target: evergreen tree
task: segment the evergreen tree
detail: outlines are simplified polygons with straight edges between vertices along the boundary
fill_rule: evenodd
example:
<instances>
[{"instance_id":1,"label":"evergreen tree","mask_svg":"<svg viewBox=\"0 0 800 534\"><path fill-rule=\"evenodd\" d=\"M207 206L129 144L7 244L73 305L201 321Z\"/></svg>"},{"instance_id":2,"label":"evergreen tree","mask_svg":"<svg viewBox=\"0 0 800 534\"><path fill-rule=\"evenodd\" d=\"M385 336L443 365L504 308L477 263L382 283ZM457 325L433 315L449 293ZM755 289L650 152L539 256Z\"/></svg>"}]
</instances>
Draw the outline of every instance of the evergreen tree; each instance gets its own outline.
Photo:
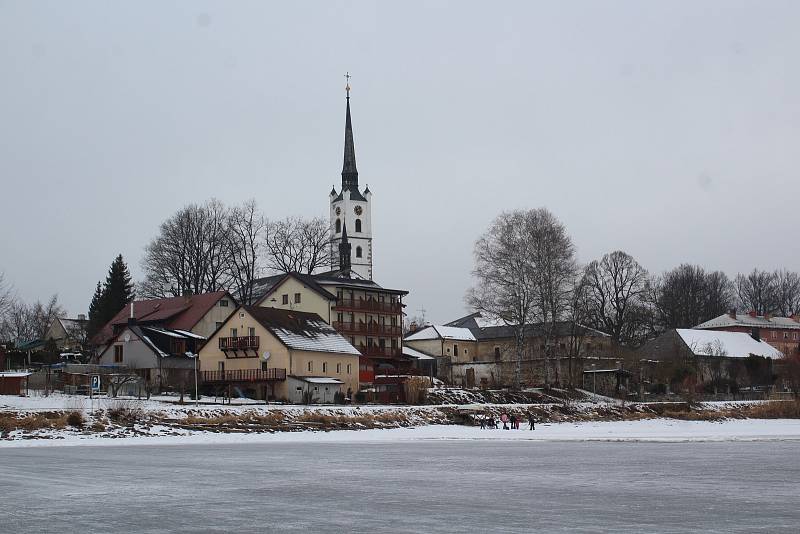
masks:
<instances>
[{"instance_id":1,"label":"evergreen tree","mask_svg":"<svg viewBox=\"0 0 800 534\"><path fill-rule=\"evenodd\" d=\"M118 255L111 265L105 284L104 289L103 309L105 318L104 324L112 318L132 300L134 295L133 288L133 283L129 272L127 266L124 261L122 255Z\"/></svg>"},{"instance_id":2,"label":"evergreen tree","mask_svg":"<svg viewBox=\"0 0 800 534\"><path fill-rule=\"evenodd\" d=\"M104 324L101 317L104 297L104 292L100 281L98 281L94 295L90 304L88 314L87 335L87 339L90 339L101 329Z\"/></svg>"},{"instance_id":3,"label":"evergreen tree","mask_svg":"<svg viewBox=\"0 0 800 534\"><path fill-rule=\"evenodd\" d=\"M134 286L129 272L121 254L111 264L105 283L98 283L89 308L89 324L86 332L90 338L98 332L128 303L134 299Z\"/></svg>"}]
</instances>

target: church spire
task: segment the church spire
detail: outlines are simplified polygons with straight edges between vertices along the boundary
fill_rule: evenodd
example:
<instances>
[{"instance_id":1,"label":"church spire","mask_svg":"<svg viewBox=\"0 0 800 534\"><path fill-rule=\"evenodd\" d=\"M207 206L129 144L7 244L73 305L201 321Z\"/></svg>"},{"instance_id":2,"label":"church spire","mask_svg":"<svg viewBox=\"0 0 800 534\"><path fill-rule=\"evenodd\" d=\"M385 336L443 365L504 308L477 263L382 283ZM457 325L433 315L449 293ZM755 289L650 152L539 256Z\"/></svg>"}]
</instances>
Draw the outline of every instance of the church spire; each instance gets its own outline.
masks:
<instances>
[{"instance_id":1,"label":"church spire","mask_svg":"<svg viewBox=\"0 0 800 534\"><path fill-rule=\"evenodd\" d=\"M350 106L350 87L349 82L350 76L348 72L345 76L347 78L346 93L346 115L345 134L344 157L342 174L342 189L353 189L358 190L358 172L356 166L356 162L352 128Z\"/></svg>"},{"instance_id":2,"label":"church spire","mask_svg":"<svg viewBox=\"0 0 800 534\"><path fill-rule=\"evenodd\" d=\"M351 269L351 256L352 246L349 242L346 227L346 221L343 226L341 240L339 244L339 270L349 272Z\"/></svg>"}]
</instances>

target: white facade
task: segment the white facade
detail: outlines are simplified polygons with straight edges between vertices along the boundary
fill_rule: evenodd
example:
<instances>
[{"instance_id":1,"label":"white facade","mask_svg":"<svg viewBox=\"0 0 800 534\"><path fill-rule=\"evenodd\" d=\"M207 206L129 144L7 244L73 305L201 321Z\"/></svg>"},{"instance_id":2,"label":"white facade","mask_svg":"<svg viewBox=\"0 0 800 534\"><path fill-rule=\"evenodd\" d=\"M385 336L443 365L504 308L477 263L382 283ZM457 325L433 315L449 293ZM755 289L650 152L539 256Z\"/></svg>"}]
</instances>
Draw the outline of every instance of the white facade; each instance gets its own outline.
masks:
<instances>
[{"instance_id":1,"label":"white facade","mask_svg":"<svg viewBox=\"0 0 800 534\"><path fill-rule=\"evenodd\" d=\"M372 194L367 187L363 195L363 200L357 197L362 195L353 195L349 189L344 189L339 196L332 191L330 197L331 237L331 251L333 262L333 269L340 269L339 245L342 240L343 231L346 227L348 241L351 245L351 270L359 276L367 280L373 280L373 259L371 216L371 200Z\"/></svg>"}]
</instances>

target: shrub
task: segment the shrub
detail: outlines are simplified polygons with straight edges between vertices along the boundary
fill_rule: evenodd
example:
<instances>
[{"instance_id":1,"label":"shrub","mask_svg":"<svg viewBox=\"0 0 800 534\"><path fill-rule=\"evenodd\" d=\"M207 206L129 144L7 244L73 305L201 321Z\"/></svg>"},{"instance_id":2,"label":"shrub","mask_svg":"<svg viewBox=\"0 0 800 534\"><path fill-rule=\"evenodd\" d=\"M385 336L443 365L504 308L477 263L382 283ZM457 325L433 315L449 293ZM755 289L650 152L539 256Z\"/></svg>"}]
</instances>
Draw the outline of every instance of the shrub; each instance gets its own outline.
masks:
<instances>
[{"instance_id":1,"label":"shrub","mask_svg":"<svg viewBox=\"0 0 800 534\"><path fill-rule=\"evenodd\" d=\"M71 426L79 429L83 428L85 423L85 419L83 413L76 410L69 413L66 418L66 423Z\"/></svg>"},{"instance_id":2,"label":"shrub","mask_svg":"<svg viewBox=\"0 0 800 534\"><path fill-rule=\"evenodd\" d=\"M143 413L140 407L132 401L116 401L108 407L107 412L108 418L115 423L132 426L142 419Z\"/></svg>"}]
</instances>

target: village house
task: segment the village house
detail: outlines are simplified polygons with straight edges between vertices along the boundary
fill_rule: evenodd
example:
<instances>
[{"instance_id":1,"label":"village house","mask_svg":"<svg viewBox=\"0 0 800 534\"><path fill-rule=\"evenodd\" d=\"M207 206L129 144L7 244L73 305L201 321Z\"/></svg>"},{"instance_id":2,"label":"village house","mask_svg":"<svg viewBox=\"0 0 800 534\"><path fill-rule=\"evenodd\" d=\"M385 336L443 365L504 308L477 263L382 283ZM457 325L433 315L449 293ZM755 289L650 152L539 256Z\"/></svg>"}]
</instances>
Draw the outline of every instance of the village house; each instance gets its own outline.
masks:
<instances>
[{"instance_id":1,"label":"village house","mask_svg":"<svg viewBox=\"0 0 800 534\"><path fill-rule=\"evenodd\" d=\"M223 323L200 351L201 378L204 386L219 392L235 390L257 399L279 399L294 403L307 402L329 403L334 401L334 394L339 393L348 396L359 390L358 368L360 352L317 314L262 306L241 306Z\"/></svg>"},{"instance_id":2,"label":"village house","mask_svg":"<svg viewBox=\"0 0 800 534\"><path fill-rule=\"evenodd\" d=\"M406 335L403 345L423 354L436 358L436 377L452 384L459 384L468 387L499 387L512 385L516 371L515 328L499 321L486 319L478 312L443 325L430 325ZM554 325L549 342L545 342L546 337L543 324L525 325L525 344L521 367L521 383L525 385L580 383L583 366L586 361L600 362L617 358L616 348L607 334L587 327L566 322L559 322Z\"/></svg>"},{"instance_id":3,"label":"village house","mask_svg":"<svg viewBox=\"0 0 800 534\"><path fill-rule=\"evenodd\" d=\"M786 355L800 354L800 315L793 315L789 317L783 317L768 315L759 315L752 311L745 314L738 314L735 308L728 312L694 327L695 329L746 333L758 340L764 341Z\"/></svg>"},{"instance_id":4,"label":"village house","mask_svg":"<svg viewBox=\"0 0 800 534\"><path fill-rule=\"evenodd\" d=\"M236 307L236 301L228 291L218 291L209 293L158 299L140 300L129 303L112 318L92 339L91 343L101 351L127 326L131 318L135 319L136 324L191 333L206 338L216 330L228 317Z\"/></svg>"},{"instance_id":5,"label":"village house","mask_svg":"<svg viewBox=\"0 0 800 534\"><path fill-rule=\"evenodd\" d=\"M75 352L81 352L86 341L86 327L88 323L85 315L81 314L76 318L56 318L50 325L44 337L45 341L53 341L58 349L62 351Z\"/></svg>"},{"instance_id":6,"label":"village house","mask_svg":"<svg viewBox=\"0 0 800 534\"><path fill-rule=\"evenodd\" d=\"M673 329L644 344L636 353L641 364L641 377L645 387L654 392L686 390L719 393L737 390L741 387L771 386L774 379L773 364L784 356L779 350L762 340L756 339L748 333L693 329Z\"/></svg>"}]
</instances>

